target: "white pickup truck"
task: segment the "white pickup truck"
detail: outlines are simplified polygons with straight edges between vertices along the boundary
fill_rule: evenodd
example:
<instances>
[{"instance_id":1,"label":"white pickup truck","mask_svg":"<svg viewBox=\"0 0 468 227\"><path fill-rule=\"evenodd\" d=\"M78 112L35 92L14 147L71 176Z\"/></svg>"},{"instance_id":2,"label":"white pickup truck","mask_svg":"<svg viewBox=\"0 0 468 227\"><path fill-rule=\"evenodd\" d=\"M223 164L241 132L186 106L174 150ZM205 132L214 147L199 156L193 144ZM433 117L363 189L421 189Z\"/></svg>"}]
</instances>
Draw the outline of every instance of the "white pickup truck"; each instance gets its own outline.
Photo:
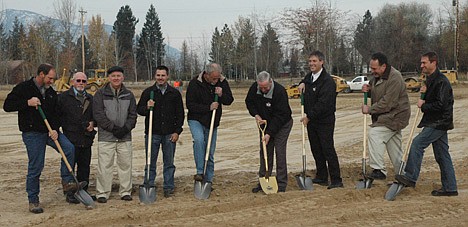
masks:
<instances>
[{"instance_id":1,"label":"white pickup truck","mask_svg":"<svg viewBox=\"0 0 468 227\"><path fill-rule=\"evenodd\" d=\"M358 76L346 83L349 85L349 90L343 91L347 93L355 91L361 91L364 84L368 84L369 83L369 79L368 76Z\"/></svg>"}]
</instances>

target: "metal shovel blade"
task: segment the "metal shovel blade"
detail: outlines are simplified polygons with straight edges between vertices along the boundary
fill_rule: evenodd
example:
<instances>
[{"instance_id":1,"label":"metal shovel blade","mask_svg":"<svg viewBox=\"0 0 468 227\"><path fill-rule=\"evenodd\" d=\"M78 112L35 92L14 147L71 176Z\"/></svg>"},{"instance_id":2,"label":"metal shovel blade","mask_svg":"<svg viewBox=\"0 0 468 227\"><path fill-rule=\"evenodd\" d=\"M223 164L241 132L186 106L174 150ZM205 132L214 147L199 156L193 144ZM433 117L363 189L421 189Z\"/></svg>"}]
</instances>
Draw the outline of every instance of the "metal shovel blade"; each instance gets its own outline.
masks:
<instances>
[{"instance_id":1,"label":"metal shovel blade","mask_svg":"<svg viewBox=\"0 0 468 227\"><path fill-rule=\"evenodd\" d=\"M313 190L313 183L311 178L306 176L302 174L296 176L296 180L298 185L301 190L309 190L309 191Z\"/></svg>"},{"instance_id":2,"label":"metal shovel blade","mask_svg":"<svg viewBox=\"0 0 468 227\"><path fill-rule=\"evenodd\" d=\"M93 199L92 198L86 191L81 188L85 187L87 184L87 182L83 181L78 184L78 189L76 193L75 191L74 197L79 201L86 206L87 209L91 209L95 208L95 204Z\"/></svg>"},{"instance_id":3,"label":"metal shovel blade","mask_svg":"<svg viewBox=\"0 0 468 227\"><path fill-rule=\"evenodd\" d=\"M199 181L195 181L194 184L194 194L197 199L208 199L212 190L212 184L211 182Z\"/></svg>"},{"instance_id":4,"label":"metal shovel blade","mask_svg":"<svg viewBox=\"0 0 468 227\"><path fill-rule=\"evenodd\" d=\"M368 177L364 177L364 178L359 180L359 181L356 185L356 189L369 189L373 186L372 185L374 179Z\"/></svg>"},{"instance_id":5,"label":"metal shovel blade","mask_svg":"<svg viewBox=\"0 0 468 227\"><path fill-rule=\"evenodd\" d=\"M267 178L263 177L260 177L259 180L261 187L265 194L272 194L277 193L278 189L277 181L275 176L271 176Z\"/></svg>"},{"instance_id":6,"label":"metal shovel blade","mask_svg":"<svg viewBox=\"0 0 468 227\"><path fill-rule=\"evenodd\" d=\"M389 188L386 193L384 198L388 201L394 201L396 197L402 190L405 186L396 182L394 182Z\"/></svg>"},{"instance_id":7,"label":"metal shovel blade","mask_svg":"<svg viewBox=\"0 0 468 227\"><path fill-rule=\"evenodd\" d=\"M155 202L156 200L156 190L155 186L151 186L146 184L139 186L139 196L140 202L144 203L145 204L150 204Z\"/></svg>"}]
</instances>

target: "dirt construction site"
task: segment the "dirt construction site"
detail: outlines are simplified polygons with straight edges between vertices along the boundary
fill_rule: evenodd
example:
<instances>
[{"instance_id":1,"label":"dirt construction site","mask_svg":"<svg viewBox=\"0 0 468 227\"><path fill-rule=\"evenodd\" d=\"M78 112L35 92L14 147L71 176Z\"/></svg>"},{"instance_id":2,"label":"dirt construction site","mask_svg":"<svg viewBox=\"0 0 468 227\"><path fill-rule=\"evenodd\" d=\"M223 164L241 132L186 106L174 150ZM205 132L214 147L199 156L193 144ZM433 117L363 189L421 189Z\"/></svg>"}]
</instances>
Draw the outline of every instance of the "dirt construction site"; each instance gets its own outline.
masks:
<instances>
[{"instance_id":1,"label":"dirt construction site","mask_svg":"<svg viewBox=\"0 0 468 227\"><path fill-rule=\"evenodd\" d=\"M194 198L194 183L195 165L193 158L191 133L186 122L176 149L175 196L164 199L162 187L162 160L160 154L157 171L157 202L147 205L141 204L138 198L138 187L143 181L145 161L144 140L144 118L139 116L136 128L132 131L133 139L133 201L128 202L120 200L118 193L118 179L115 171L111 197L106 204L97 204L95 209L88 210L81 204L68 204L63 196L59 170L60 154L47 147L46 162L41 178L41 190L40 197L44 210L43 214L33 214L28 211L28 202L25 187L28 158L17 124L17 113L7 113L1 108L0 113L2 121L0 131L0 202L0 226L318 226L466 226L468 222L468 155L468 121L464 114L468 107L468 85L460 84L454 86L455 103L454 108L454 130L449 131L449 144L457 178L459 197L431 197L431 190L440 188L440 172L430 147L426 150L420 177L415 188L405 188L394 201L385 201L384 196L393 179L394 173L387 155L385 160L389 171L387 180L376 180L370 189L356 190L355 185L361 177L361 160L363 148L363 116L361 112L362 93L338 94L336 116L335 145L341 166L344 188L328 190L325 186L315 185L313 191L303 191L299 189L294 176L302 171L302 143L300 119L300 99L290 99L294 123L288 142L287 156L289 180L286 192L276 194L252 193L251 189L258 183L259 152L258 133L254 119L247 112L244 101L248 87L231 84L235 100L232 105L223 107L223 114L218 136L215 158L215 175L211 197L205 201ZM409 93L412 110L410 125L403 130L403 145L408 139L409 132L417 110L418 93ZM95 182L97 170L97 146L93 146L89 192L95 195ZM314 176L315 164L307 142L306 149L308 175ZM0 89L1 106L11 88ZM144 87L130 87L138 99Z\"/></svg>"}]
</instances>

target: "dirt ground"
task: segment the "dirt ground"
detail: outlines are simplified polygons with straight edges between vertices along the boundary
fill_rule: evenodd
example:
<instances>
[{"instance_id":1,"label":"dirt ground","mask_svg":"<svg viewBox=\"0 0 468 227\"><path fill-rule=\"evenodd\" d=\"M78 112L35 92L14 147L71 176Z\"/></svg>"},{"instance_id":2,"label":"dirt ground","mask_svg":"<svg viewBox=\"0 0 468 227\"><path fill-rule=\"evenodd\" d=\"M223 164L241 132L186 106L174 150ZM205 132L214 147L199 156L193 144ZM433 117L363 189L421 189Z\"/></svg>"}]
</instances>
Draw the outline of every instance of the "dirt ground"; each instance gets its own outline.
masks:
<instances>
[{"instance_id":1,"label":"dirt ground","mask_svg":"<svg viewBox=\"0 0 468 227\"><path fill-rule=\"evenodd\" d=\"M460 196L443 198L430 196L431 190L440 187L440 175L430 147L424 159L421 176L415 189L404 189L395 201L388 202L383 197L394 175L391 169L387 181L376 181L371 189L356 190L355 185L360 177L363 131L360 109L362 93L339 94L337 100L335 143L345 187L341 189L328 190L323 186L314 185L314 191L300 191L294 177L302 170L301 151L300 101L292 98L289 103L293 109L294 124L288 143L288 162L289 182L286 193L267 195L261 193L253 194L250 189L257 183L258 157L258 134L253 118L249 116L244 103L247 88L233 88L235 99L233 105L225 107L221 125L218 130L218 140L215 158L215 178L213 184L214 190L208 200L201 201L194 197L192 176L195 172L192 150L191 134L186 123L177 148L175 162L177 169L175 177L176 188L174 198L164 198L162 194L162 163L159 157L157 178L158 196L157 201L150 205L139 204L138 187L143 180L144 156L143 118L139 116L137 126L133 131L133 170L134 200L130 202L121 201L118 195L118 180L115 172L113 192L107 204L98 204L94 210L86 210L82 204L72 205L66 203L61 189L59 173L60 155L49 147L46 156L46 163L41 179L40 199L46 212L36 215L28 212L27 195L25 191L25 178L27 171L27 157L17 124L17 113L6 113L0 109L1 124L0 133L0 202L0 226L194 226L310 226L314 225L353 226L383 225L388 226L465 226L468 221L468 192L468 155L465 150L468 145L468 122L462 113L468 109L468 85L456 85L455 90L455 129L449 132L450 151L454 161ZM93 150L90 193L94 194L98 151L96 146ZM307 162L308 174L314 176L315 164L307 144ZM412 107L412 123L416 110L417 93L410 93ZM410 129L409 125L403 132L404 143L406 143ZM2 90L0 94L3 101L8 91ZM391 165L386 155L387 166Z\"/></svg>"}]
</instances>

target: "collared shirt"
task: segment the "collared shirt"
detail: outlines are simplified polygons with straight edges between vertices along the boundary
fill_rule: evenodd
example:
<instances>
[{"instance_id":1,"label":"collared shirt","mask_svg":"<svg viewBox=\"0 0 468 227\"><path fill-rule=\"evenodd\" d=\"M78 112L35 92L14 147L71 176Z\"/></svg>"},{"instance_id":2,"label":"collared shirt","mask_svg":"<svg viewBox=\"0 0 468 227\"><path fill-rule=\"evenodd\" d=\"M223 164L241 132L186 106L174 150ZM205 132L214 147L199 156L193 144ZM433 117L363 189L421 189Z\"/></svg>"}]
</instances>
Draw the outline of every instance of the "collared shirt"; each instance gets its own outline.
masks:
<instances>
[{"instance_id":1,"label":"collared shirt","mask_svg":"<svg viewBox=\"0 0 468 227\"><path fill-rule=\"evenodd\" d=\"M257 85L257 94L259 94L263 95L263 97L270 99L272 99L274 88L274 83L272 79L271 87L269 91L265 94L266 93L262 93L262 92L258 87Z\"/></svg>"},{"instance_id":2,"label":"collared shirt","mask_svg":"<svg viewBox=\"0 0 468 227\"><path fill-rule=\"evenodd\" d=\"M83 103L84 101L85 95L86 97L86 92L85 90L81 92L79 92L74 86L73 88L73 92L74 90L75 97Z\"/></svg>"},{"instance_id":3,"label":"collared shirt","mask_svg":"<svg viewBox=\"0 0 468 227\"><path fill-rule=\"evenodd\" d=\"M323 70L323 69L324 68L320 69L320 71L314 74L313 72L311 76L312 76L311 80L312 78L312 82L315 82L318 78L319 77Z\"/></svg>"},{"instance_id":4,"label":"collared shirt","mask_svg":"<svg viewBox=\"0 0 468 227\"><path fill-rule=\"evenodd\" d=\"M45 91L46 89L44 85L40 86L37 81L35 76L33 79L33 80L35 84L39 90L41 94L43 97L44 99L45 97Z\"/></svg>"},{"instance_id":5,"label":"collared shirt","mask_svg":"<svg viewBox=\"0 0 468 227\"><path fill-rule=\"evenodd\" d=\"M162 92L160 93L164 94L167 88L167 83L165 83L165 84L161 86L159 85L155 86Z\"/></svg>"}]
</instances>

